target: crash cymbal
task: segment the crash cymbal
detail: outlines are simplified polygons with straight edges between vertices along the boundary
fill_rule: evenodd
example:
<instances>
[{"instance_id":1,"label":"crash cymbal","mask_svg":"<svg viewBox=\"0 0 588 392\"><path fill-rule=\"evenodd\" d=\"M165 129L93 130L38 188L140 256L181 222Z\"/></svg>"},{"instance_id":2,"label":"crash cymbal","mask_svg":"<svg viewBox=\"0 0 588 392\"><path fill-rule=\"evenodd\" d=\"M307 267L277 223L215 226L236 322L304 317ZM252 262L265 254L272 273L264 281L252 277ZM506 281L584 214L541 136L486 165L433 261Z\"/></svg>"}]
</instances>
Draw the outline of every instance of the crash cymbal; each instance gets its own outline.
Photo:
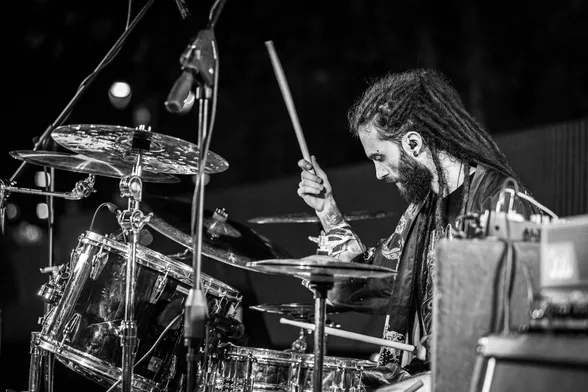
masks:
<instances>
[{"instance_id":1,"label":"crash cymbal","mask_svg":"<svg viewBox=\"0 0 588 392\"><path fill-rule=\"evenodd\" d=\"M137 153L141 150L143 169L150 172L184 175L197 174L199 165L199 146L178 138L157 133L142 129L110 125L78 124L58 127L52 133L52 138L60 145L76 153L114 164L131 165L135 163ZM215 153L209 152L207 156L205 172L209 174L218 173L227 170L228 164L224 159Z\"/></svg>"},{"instance_id":2,"label":"crash cymbal","mask_svg":"<svg viewBox=\"0 0 588 392\"><path fill-rule=\"evenodd\" d=\"M278 216L258 217L247 220L249 223L260 224L283 223L318 223L319 221L318 217L314 214L308 213L292 213ZM343 214L345 221L351 221L386 218L394 216L395 214L390 212L376 211L371 212L367 210L361 210Z\"/></svg>"},{"instance_id":3,"label":"crash cymbal","mask_svg":"<svg viewBox=\"0 0 588 392\"><path fill-rule=\"evenodd\" d=\"M248 262L270 258L277 259L290 257L287 252L271 242L247 226L228 218L228 214L223 209L218 209L213 212L209 210L204 210L203 221L202 254L206 257L240 268L255 271L247 266ZM191 252L193 248L193 244L190 227L190 204L164 203L150 204L155 200L149 199L141 204L141 208L147 213L154 213L147 225L173 241L183 246Z\"/></svg>"},{"instance_id":4,"label":"crash cymbal","mask_svg":"<svg viewBox=\"0 0 588 392\"><path fill-rule=\"evenodd\" d=\"M23 150L9 152L12 157L29 163L67 171L89 174L114 178L121 178L127 175L131 174L133 165L122 162L106 162L82 155L69 153L46 151ZM142 180L146 182L159 183L175 183L181 181L177 177L165 174L158 174L144 171L142 175Z\"/></svg>"},{"instance_id":5,"label":"crash cymbal","mask_svg":"<svg viewBox=\"0 0 588 392\"><path fill-rule=\"evenodd\" d=\"M284 259L264 260L247 263L247 267L264 273L289 275L317 282L331 282L339 279L352 278L362 279L373 278L383 278L395 275L397 271L385 267L358 263L344 262L330 256L322 255L312 255L299 259Z\"/></svg>"}]
</instances>

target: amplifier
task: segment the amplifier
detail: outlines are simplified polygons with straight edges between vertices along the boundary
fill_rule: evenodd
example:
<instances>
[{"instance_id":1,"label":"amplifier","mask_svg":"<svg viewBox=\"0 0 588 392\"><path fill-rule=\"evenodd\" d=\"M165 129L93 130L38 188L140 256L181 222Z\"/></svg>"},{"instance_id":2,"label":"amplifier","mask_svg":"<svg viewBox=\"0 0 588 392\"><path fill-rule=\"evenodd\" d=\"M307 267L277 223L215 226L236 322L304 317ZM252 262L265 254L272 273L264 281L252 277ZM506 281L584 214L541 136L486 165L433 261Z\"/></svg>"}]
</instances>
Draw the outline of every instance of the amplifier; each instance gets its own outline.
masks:
<instances>
[{"instance_id":1,"label":"amplifier","mask_svg":"<svg viewBox=\"0 0 588 392\"><path fill-rule=\"evenodd\" d=\"M588 387L588 334L554 334L542 332L529 332L500 335L490 335L479 340L478 353L475 368L470 386L470 392L500 392L521 391L544 392L585 392Z\"/></svg>"}]
</instances>

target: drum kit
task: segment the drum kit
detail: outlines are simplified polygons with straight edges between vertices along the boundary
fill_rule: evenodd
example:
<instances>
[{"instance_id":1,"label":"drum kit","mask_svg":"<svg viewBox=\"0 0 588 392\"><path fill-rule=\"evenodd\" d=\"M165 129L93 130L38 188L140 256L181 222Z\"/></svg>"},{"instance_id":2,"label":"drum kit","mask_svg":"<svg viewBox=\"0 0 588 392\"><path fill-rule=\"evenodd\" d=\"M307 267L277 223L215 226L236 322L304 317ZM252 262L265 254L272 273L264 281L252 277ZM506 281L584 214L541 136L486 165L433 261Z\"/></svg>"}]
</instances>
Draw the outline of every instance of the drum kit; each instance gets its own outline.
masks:
<instances>
[{"instance_id":1,"label":"drum kit","mask_svg":"<svg viewBox=\"0 0 588 392\"><path fill-rule=\"evenodd\" d=\"M152 131L149 126L130 127L88 124L62 125L87 86L116 53L154 0L149 0L95 70L82 84L68 105L37 141L33 150L11 151L10 156L23 162L9 181L0 181L0 212L10 194L19 193L48 196L51 204L54 197L80 201L94 193L95 175L119 179L120 196L128 200L126 210L108 202L103 203L116 217L121 230L104 236L90 229L81 234L68 262L53 266L51 250L46 271L51 273L49 281L38 290L47 305L40 320L41 330L31 335L29 392L53 392L54 360L58 361L71 370L113 391L170 392L216 391L247 392L263 390L318 391L326 390L352 392L363 390L362 374L376 364L370 361L325 356L325 332L329 331L327 293L339 279L385 278L396 272L383 267L342 262L329 256L313 255L299 259L289 258L245 226L229 220L222 209L206 216L203 207L204 177L228 170L227 160L208 150L214 122L218 72L217 49L213 28L225 3L217 0L211 10L209 25L190 42L180 59L183 73L171 90L166 103L168 111L177 113L193 86L199 103L198 144ZM238 346L233 341L247 329L237 318L243 297L238 290L201 272L201 257L255 272L292 276L305 280L314 294L313 311L305 307L304 329L314 330L314 353L306 353L302 343L284 351ZM183 231L156 215L149 205L144 205L143 183L177 184L181 175L196 176L190 230ZM27 163L59 170L88 174L69 192L55 192L53 177L50 190L29 189L16 186L15 180ZM186 254L191 252L192 266L148 248L141 240L146 225L186 248ZM310 159L273 45L266 42L304 157ZM51 139L68 152L43 151L46 142ZM256 309L291 314L288 309L266 306ZM257 254L248 250L250 243L265 251ZM356 219L383 217L362 212ZM292 222L296 220L277 218L263 223ZM183 368L181 355L182 341L187 348ZM300 313L294 322L302 321ZM4 220L0 215L2 233ZM209 119L209 104L213 108Z\"/></svg>"},{"instance_id":2,"label":"drum kit","mask_svg":"<svg viewBox=\"0 0 588 392\"><path fill-rule=\"evenodd\" d=\"M198 147L186 141L153 132L146 127L132 128L103 125L72 125L58 127L52 134L53 140L72 153L30 150L10 152L12 157L35 165L88 174L90 179L63 196L73 200L93 194L94 176L118 178L121 196L128 198L128 209L115 211L121 231L106 235L89 230L81 234L68 262L52 267L49 281L40 288L39 294L47 304L40 331L32 334L29 391L34 392L54 381L46 362L55 359L77 373L112 390L119 388L125 374L125 356L132 356L130 374L132 390L149 392L182 391L186 389L186 374L181 371L179 352L183 336L184 307L194 282L194 269L176 257L166 256L139 243L139 231L148 226L186 248L186 253L193 248L193 237L156 215L150 205L143 204L143 182L174 184L179 178L175 176L194 174L198 169ZM343 311L326 303L328 291L338 279L387 277L395 272L382 267L342 262L327 256L317 255L294 259L243 225L229 219L223 209L204 216L202 254L212 260L235 267L262 273L287 275L309 280L315 304L254 305L253 310L287 315L295 320L308 322L291 349L283 351L237 346L230 339L242 333L244 327L236 317L243 298L239 291L209 275L201 274L201 284L208 306L208 328L213 332L202 345L198 366L198 388L207 391L221 390L241 391L285 389L302 390L344 389L352 391L361 389L361 373L376 364L370 361L325 356L325 329L335 326L325 316ZM226 160L209 151L205 171L211 175L228 169ZM314 329L314 353L307 353L304 333ZM2 190L6 196L12 191L28 193L22 188L3 185ZM277 216L271 223L291 222L291 216L282 220ZM369 215L362 212L364 219L380 217L379 213ZM256 252L247 251L246 243L255 245Z\"/></svg>"}]
</instances>

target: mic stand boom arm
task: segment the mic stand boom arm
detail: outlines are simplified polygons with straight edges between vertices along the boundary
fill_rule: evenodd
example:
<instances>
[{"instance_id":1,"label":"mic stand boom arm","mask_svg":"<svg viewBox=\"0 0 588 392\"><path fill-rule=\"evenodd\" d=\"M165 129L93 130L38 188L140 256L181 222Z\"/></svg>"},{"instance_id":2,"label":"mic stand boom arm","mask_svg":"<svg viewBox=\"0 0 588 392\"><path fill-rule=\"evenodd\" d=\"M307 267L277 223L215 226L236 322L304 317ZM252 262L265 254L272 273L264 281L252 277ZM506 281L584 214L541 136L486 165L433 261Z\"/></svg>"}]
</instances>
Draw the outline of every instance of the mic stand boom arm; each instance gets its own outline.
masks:
<instances>
[{"instance_id":1,"label":"mic stand boom arm","mask_svg":"<svg viewBox=\"0 0 588 392\"><path fill-rule=\"evenodd\" d=\"M118 52L126 39L155 0L149 0L145 6L141 10L109 51L104 57L95 69L80 85L74 96L55 120L44 132L38 139L34 145L33 150L38 150L47 140L54 129L62 124L70 113L73 107L79 100L90 84L94 81L98 74ZM16 181L21 174L27 162L22 162L10 179L10 181Z\"/></svg>"}]
</instances>

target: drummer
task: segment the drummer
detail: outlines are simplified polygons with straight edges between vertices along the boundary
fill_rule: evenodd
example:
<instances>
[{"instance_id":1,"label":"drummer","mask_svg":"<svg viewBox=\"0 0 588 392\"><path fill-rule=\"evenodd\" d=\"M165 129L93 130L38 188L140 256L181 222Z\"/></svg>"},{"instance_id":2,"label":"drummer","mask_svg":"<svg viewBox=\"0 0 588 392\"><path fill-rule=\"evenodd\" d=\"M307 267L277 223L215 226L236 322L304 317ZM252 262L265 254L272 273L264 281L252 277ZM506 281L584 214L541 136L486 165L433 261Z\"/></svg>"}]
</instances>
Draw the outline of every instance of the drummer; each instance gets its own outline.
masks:
<instances>
[{"instance_id":1,"label":"drummer","mask_svg":"<svg viewBox=\"0 0 588 392\"><path fill-rule=\"evenodd\" d=\"M481 212L494 207L506 178L510 177L519 183L518 177L483 126L466 110L457 92L442 74L434 70L418 69L384 76L373 82L348 112L350 132L361 141L367 157L374 162L377 179L396 185L400 193L409 204L393 233L371 247L364 245L351 229L338 208L329 179L313 155L310 162L300 159L301 179L297 193L315 211L323 227L319 241L318 253L332 256L343 260L384 266L399 271L395 277L387 279L353 280L336 284L328 297L336 306L345 306L359 312L387 315L384 328L383 339L424 346L427 350L426 360L415 359L408 353L385 347L380 349L379 364L390 369L387 379L389 383L398 382L416 373L427 371L432 357L430 350L435 262L434 246L440 238L459 233L465 212ZM514 209L527 217L534 212L528 204L523 205L517 198Z\"/></svg>"}]
</instances>

